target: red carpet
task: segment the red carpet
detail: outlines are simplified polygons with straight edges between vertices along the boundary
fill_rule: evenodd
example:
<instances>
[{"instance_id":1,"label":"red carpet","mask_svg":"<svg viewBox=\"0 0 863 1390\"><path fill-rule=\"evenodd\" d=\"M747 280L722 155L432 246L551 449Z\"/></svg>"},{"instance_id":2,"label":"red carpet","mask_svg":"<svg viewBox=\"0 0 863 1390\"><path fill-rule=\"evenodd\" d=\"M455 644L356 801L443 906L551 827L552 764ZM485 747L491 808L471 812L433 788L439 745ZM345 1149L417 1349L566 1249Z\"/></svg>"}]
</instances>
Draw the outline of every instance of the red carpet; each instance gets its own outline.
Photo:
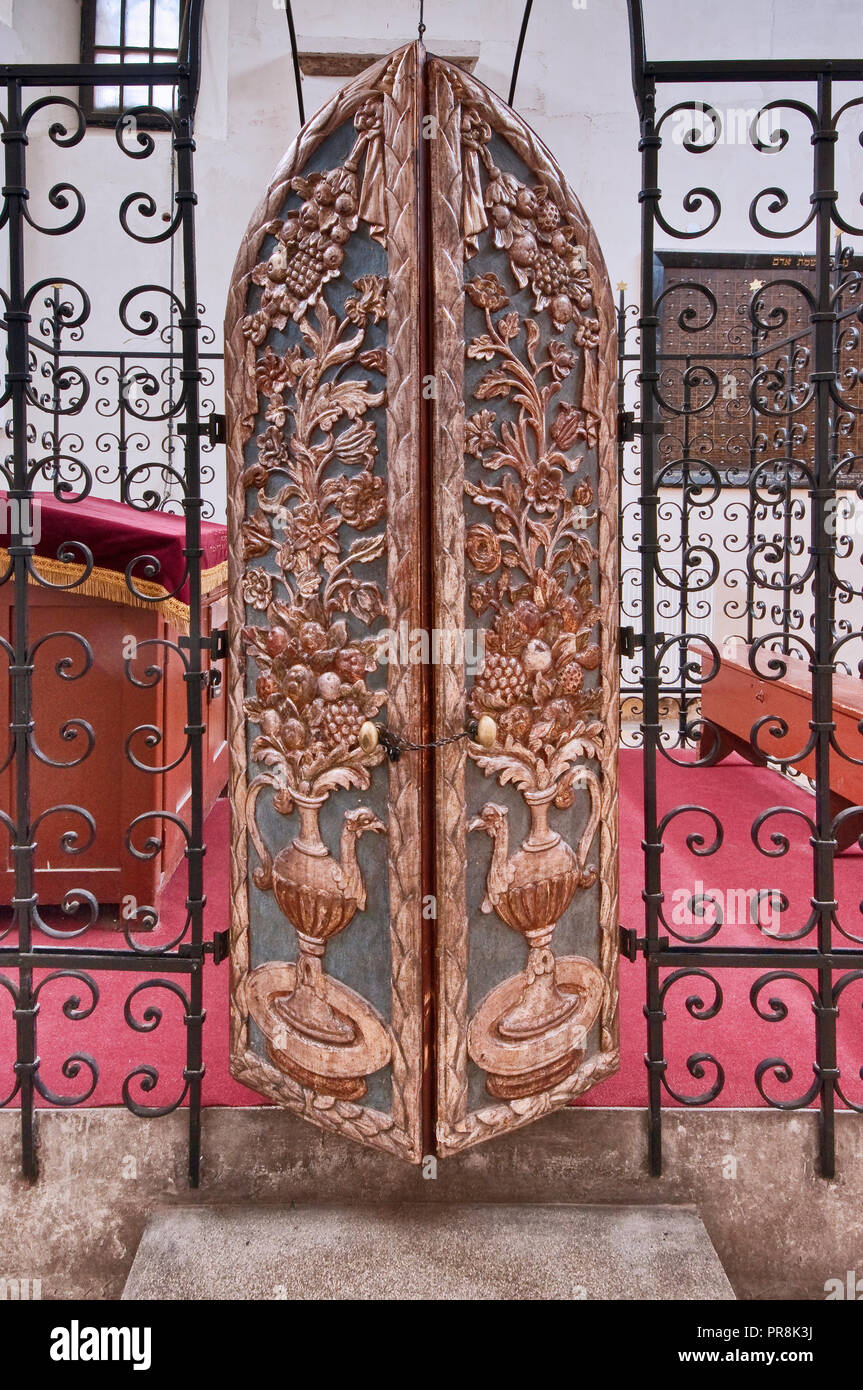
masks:
<instances>
[{"instance_id":1,"label":"red carpet","mask_svg":"<svg viewBox=\"0 0 863 1390\"><path fill-rule=\"evenodd\" d=\"M698 857L686 846L687 835L701 833L709 845L714 832L706 815L680 815L666 830L662 867L667 916L672 917L674 889L729 890L781 890L790 902L779 929L790 930L806 921L812 886L812 859L806 827L799 817L786 816L768 823L764 840L777 829L788 833L792 848L784 858L768 859L752 846L749 828L761 810L778 802L810 811L811 798L771 773L734 760L711 770L678 768L660 758L660 817L677 805L694 802L711 806L725 827L725 842L714 856ZM780 1100L803 1095L812 1081L814 1018L806 985L782 980L762 990L761 1011L771 1013L769 998L778 996L787 1006L787 1017L776 1024L760 1020L749 1003L749 989L761 971L726 970L719 973L725 1001L715 1018L699 1022L687 1013L686 1000L697 995L710 1007L715 997L709 981L689 977L671 986L666 999L667 1083L682 1095L695 1095L711 1087L716 1071L705 1062L703 1079L692 1078L685 1063L692 1053L713 1053L725 1070L725 1085L715 1103L721 1106L762 1105L753 1077L759 1060L781 1056L792 1066L793 1078L786 1084L767 1078L769 1093ZM183 1003L168 989L151 987L132 1001L131 1009L139 1022L154 1005L162 1010L162 1021L151 1031L136 1034L124 1022L123 1007L132 988L149 975L95 972L101 998L91 1017L78 1021L63 1016L62 1005L74 993L86 1007L89 991L67 979L57 979L43 988L38 1025L42 1081L51 1091L68 1096L87 1089L86 1066L74 1078L63 1075L63 1060L74 1053L90 1053L99 1065L100 1079L87 1105L112 1105L120 1102L123 1079L138 1066L155 1067L160 1077L154 1089L144 1094L139 1081L131 1084L131 1095L149 1106L167 1104L183 1091ZM620 1072L578 1103L617 1106L643 1106L646 1102L643 962L620 961L622 1064ZM205 967L204 1100L205 1105L261 1105L263 1099L231 1079L228 1067L228 964ZM628 749L621 754L621 923L642 932L641 754ZM228 809L222 800L207 821L206 889L208 933L226 927L228 918ZM842 994L839 1065L849 1097L863 1102L862 981L856 981ZM863 855L856 850L835 861L840 921L863 937L861 899ZM14 1035L9 994L0 987L0 1097L11 1089ZM162 902L162 918L169 930L184 918L185 874L180 870ZM723 925L716 940L728 945L758 944L764 940L754 925ZM122 942L115 932L94 931L86 935L87 946L116 947ZM678 929L695 936L706 930L706 922ZM186 976L167 976L185 989Z\"/></svg>"}]
</instances>

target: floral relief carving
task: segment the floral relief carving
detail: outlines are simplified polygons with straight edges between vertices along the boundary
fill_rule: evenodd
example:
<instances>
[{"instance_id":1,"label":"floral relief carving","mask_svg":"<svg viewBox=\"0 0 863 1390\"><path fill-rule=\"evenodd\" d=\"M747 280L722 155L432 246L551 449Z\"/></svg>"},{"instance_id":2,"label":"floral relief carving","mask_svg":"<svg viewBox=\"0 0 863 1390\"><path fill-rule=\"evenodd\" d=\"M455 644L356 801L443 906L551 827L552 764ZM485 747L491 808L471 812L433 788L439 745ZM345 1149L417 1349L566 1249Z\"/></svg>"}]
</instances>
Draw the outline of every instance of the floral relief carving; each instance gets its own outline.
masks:
<instances>
[{"instance_id":1,"label":"floral relief carving","mask_svg":"<svg viewBox=\"0 0 863 1390\"><path fill-rule=\"evenodd\" d=\"M495 319L492 314L510 306L507 294L495 275L488 273L466 284L467 297L484 313L487 331L467 344L467 357L493 363L473 393L478 400L505 398L517 406L517 418L498 422L496 412L485 408L467 418L467 449L490 475L488 482L466 481L465 490L476 506L487 509L491 521L471 524L466 535L467 556L476 571L490 578L470 584L469 604L477 616L491 612L483 666L469 694L473 716L488 713L496 719L504 754L473 754L483 770L498 771L497 759L505 755L508 780L533 791L557 784L558 806L571 805L571 771L580 751L568 751L573 738L598 752L603 730L594 717L600 701L599 691L586 688L585 672L597 670L601 651L593 636L599 616L590 569L598 557L586 531L597 519L591 477L578 477L584 455L569 456L556 444L556 423L572 409L560 403L549 426L551 406L575 366L575 357L560 340L550 339L539 358L540 331L536 322L511 310Z\"/></svg>"},{"instance_id":2,"label":"floral relief carving","mask_svg":"<svg viewBox=\"0 0 863 1390\"><path fill-rule=\"evenodd\" d=\"M468 526L465 543L468 561L483 578L469 584L469 604L476 615L490 614L483 665L469 693L469 707L474 717L492 715L499 734L488 752L473 745L469 753L483 773L520 790L531 814L531 830L514 854L509 849L508 807L488 801L468 827L491 835L494 847L482 907L525 936L529 952L525 972L499 984L481 1004L469 1026L468 1052L487 1074L487 1091L504 1100L520 1100L551 1088L573 1073L585 1056L587 1035L603 1001L603 980L598 968L585 958L555 958L550 945L556 925L578 891L593 886L599 869L588 861L599 822L601 795L598 770L604 749L600 688L585 679L600 666L601 648L594 635L601 612L593 594L597 553L587 531L598 520L593 485L581 455L568 452L582 440L589 447L592 428L582 408L557 399L565 382L578 383L576 372L596 344L591 321L580 316L593 302L580 270L571 272L572 299L551 301L538 271L532 282L537 308L547 306L555 329L577 319L570 342L543 334L539 322L512 309L507 289L492 271L465 282L467 298L484 315L486 330L467 343L466 358L490 364L473 391L476 402L506 401L504 419L486 405L466 418L465 449L489 475L487 482L466 478L465 493L490 519ZM498 214L492 222L507 248L516 283L528 284L526 267L512 256L522 232L509 208L542 211L543 226L559 228L543 188L524 200L520 184L492 168L485 199ZM575 849L548 823L549 806L572 809L580 792L585 799L585 825ZM563 241L552 252L565 254Z\"/></svg>"},{"instance_id":3,"label":"floral relief carving","mask_svg":"<svg viewBox=\"0 0 863 1390\"><path fill-rule=\"evenodd\" d=\"M344 614L352 614L368 626L384 611L379 583L364 576L363 568L384 554L385 534L362 535L385 517L385 482L373 471L378 450L377 425L366 416L385 401L385 391L373 390L369 380L345 376L345 370L367 355L363 350L367 324L385 318L385 280L369 275L358 282L341 319L320 299L314 310L317 328L304 316L299 326L306 350L294 346L279 357L269 344L257 363L257 387L266 404L267 429L257 438L258 457L246 470L244 480L257 502L241 527L245 560L274 555L274 569L249 565L242 580L246 603L266 616L267 623L248 625L241 634L257 668L256 692L245 701L246 716L261 728L249 754L284 782L277 809L290 810L292 791L311 796L349 785L369 787L368 771L382 756L380 749L365 755L356 743L360 724L381 709L386 692L368 688L365 676L377 667L373 637L350 638ZM342 537L343 527L362 533L349 542Z\"/></svg>"},{"instance_id":4,"label":"floral relief carving","mask_svg":"<svg viewBox=\"0 0 863 1390\"><path fill-rule=\"evenodd\" d=\"M254 672L254 691L244 698L244 717L260 730L249 746L249 759L264 769L248 783L245 813L247 829L261 864L251 875L257 888L271 892L298 935L298 962L269 962L249 974L245 997L275 1065L319 1096L350 1101L366 1094L365 1076L386 1064L391 1054L390 1031L366 1001L323 971L326 940L346 928L367 899L355 843L365 832L386 833L386 828L367 806L345 812L338 859L330 852L320 833L319 812L336 788L369 788L371 769L382 761L383 749L364 751L359 744L360 726L380 711L387 693L367 683L377 664L374 637L350 635L350 615L366 629L385 611L379 584L365 570L385 553L386 533L372 530L386 517L385 481L374 471L379 448L374 413L386 400L370 379L386 371L384 351L366 344L368 327L387 318L387 279L373 273L359 278L337 314L323 295L323 285L340 273L346 242L362 215L377 217L373 190L359 187L358 161L365 150L368 160L380 133L379 103L369 99L355 118L358 136L348 161L335 170L292 179L291 188L305 199L298 213L268 225L278 244L269 259L256 266L251 279L263 288L259 307L243 320L243 333L254 351L293 317L303 342L278 353L270 340L254 358L254 380L265 420L254 457L241 480L251 502L241 526L244 601L266 621L245 624L240 635ZM257 822L258 797L267 787L276 812L299 816L299 831L273 858Z\"/></svg>"}]
</instances>

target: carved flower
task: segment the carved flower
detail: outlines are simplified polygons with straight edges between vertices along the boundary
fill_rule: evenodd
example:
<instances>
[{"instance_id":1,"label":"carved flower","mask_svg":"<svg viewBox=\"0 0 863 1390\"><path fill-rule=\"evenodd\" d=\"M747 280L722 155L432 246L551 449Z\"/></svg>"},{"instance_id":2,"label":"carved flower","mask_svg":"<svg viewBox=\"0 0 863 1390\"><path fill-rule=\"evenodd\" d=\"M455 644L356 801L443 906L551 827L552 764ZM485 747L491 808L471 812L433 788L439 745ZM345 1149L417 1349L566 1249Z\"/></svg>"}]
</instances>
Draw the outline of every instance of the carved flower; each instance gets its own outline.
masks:
<instances>
[{"instance_id":1,"label":"carved flower","mask_svg":"<svg viewBox=\"0 0 863 1390\"><path fill-rule=\"evenodd\" d=\"M265 419L270 423L279 429L283 428L286 422L288 413L284 398L281 394L275 393L270 396L267 410L265 414Z\"/></svg>"},{"instance_id":2,"label":"carved flower","mask_svg":"<svg viewBox=\"0 0 863 1390\"><path fill-rule=\"evenodd\" d=\"M268 344L264 353L257 361L255 369L255 379L258 392L262 395L268 397L281 392L287 384L289 379L289 369L285 360L274 352L272 346Z\"/></svg>"},{"instance_id":3,"label":"carved flower","mask_svg":"<svg viewBox=\"0 0 863 1390\"><path fill-rule=\"evenodd\" d=\"M470 595L469 600L471 609L477 616L481 616L486 610L494 604L497 598L497 589L493 583L486 582L484 583L475 583L470 586Z\"/></svg>"},{"instance_id":4,"label":"carved flower","mask_svg":"<svg viewBox=\"0 0 863 1390\"><path fill-rule=\"evenodd\" d=\"M477 307L494 312L507 306L510 301L503 286L496 275L492 272L487 272L465 283L465 289L472 303Z\"/></svg>"},{"instance_id":5,"label":"carved flower","mask_svg":"<svg viewBox=\"0 0 863 1390\"><path fill-rule=\"evenodd\" d=\"M281 568L286 574L293 570L296 557L294 545L290 539L286 539L278 551L277 562Z\"/></svg>"},{"instance_id":6,"label":"carved flower","mask_svg":"<svg viewBox=\"0 0 863 1390\"><path fill-rule=\"evenodd\" d=\"M497 439L492 427L496 419L496 413L486 408L465 419L465 446L466 452L477 458L481 457L484 451L496 445Z\"/></svg>"},{"instance_id":7,"label":"carved flower","mask_svg":"<svg viewBox=\"0 0 863 1390\"><path fill-rule=\"evenodd\" d=\"M275 468L284 466L288 457L287 447L281 429L275 425L271 423L262 435L257 437L259 463L268 471Z\"/></svg>"},{"instance_id":8,"label":"carved flower","mask_svg":"<svg viewBox=\"0 0 863 1390\"><path fill-rule=\"evenodd\" d=\"M259 311L243 318L242 333L256 346L261 344L266 337L269 330L270 324L268 317L264 312Z\"/></svg>"},{"instance_id":9,"label":"carved flower","mask_svg":"<svg viewBox=\"0 0 863 1390\"><path fill-rule=\"evenodd\" d=\"M340 501L342 521L358 530L363 530L372 526L384 515L386 508L385 488L383 479L369 472L364 472L346 482Z\"/></svg>"},{"instance_id":10,"label":"carved flower","mask_svg":"<svg viewBox=\"0 0 863 1390\"><path fill-rule=\"evenodd\" d=\"M575 365L575 356L561 341L554 339L548 343L548 353L551 374L554 380L561 381L567 377Z\"/></svg>"},{"instance_id":11,"label":"carved flower","mask_svg":"<svg viewBox=\"0 0 863 1390\"><path fill-rule=\"evenodd\" d=\"M259 611L265 610L272 599L272 575L264 570L252 568L246 571L243 577L243 595L245 600L250 606Z\"/></svg>"},{"instance_id":12,"label":"carved flower","mask_svg":"<svg viewBox=\"0 0 863 1390\"><path fill-rule=\"evenodd\" d=\"M596 442L596 420L592 417L588 417L584 411L563 401L559 406L557 413L549 431L552 439L563 450L569 449L579 440L585 440L590 446Z\"/></svg>"},{"instance_id":13,"label":"carved flower","mask_svg":"<svg viewBox=\"0 0 863 1390\"><path fill-rule=\"evenodd\" d=\"M387 372L387 357L385 349L381 348L365 350L359 354L359 362L368 370L374 370L385 376Z\"/></svg>"},{"instance_id":14,"label":"carved flower","mask_svg":"<svg viewBox=\"0 0 863 1390\"><path fill-rule=\"evenodd\" d=\"M466 551L473 566L481 573L491 574L501 563L501 550L498 536L492 528L482 522L469 527L466 538Z\"/></svg>"},{"instance_id":15,"label":"carved flower","mask_svg":"<svg viewBox=\"0 0 863 1390\"><path fill-rule=\"evenodd\" d=\"M340 548L335 537L340 524L339 517L324 518L315 502L301 503L289 513L289 525L286 529L286 539L291 542L295 550L307 556L310 565L315 566L326 555L338 558L340 554Z\"/></svg>"},{"instance_id":16,"label":"carved flower","mask_svg":"<svg viewBox=\"0 0 863 1390\"><path fill-rule=\"evenodd\" d=\"M474 107L465 107L463 113L461 127L462 143L465 148L478 150L489 142L491 138L491 128Z\"/></svg>"},{"instance_id":17,"label":"carved flower","mask_svg":"<svg viewBox=\"0 0 863 1390\"><path fill-rule=\"evenodd\" d=\"M583 318L574 331L574 342L584 350L592 350L597 348L599 344L599 324L597 318Z\"/></svg>"},{"instance_id":18,"label":"carved flower","mask_svg":"<svg viewBox=\"0 0 863 1390\"><path fill-rule=\"evenodd\" d=\"M492 166L489 171L489 181L486 188L485 197L486 206L493 208L497 206L504 206L510 209L515 205L519 184L514 175L502 172L498 167Z\"/></svg>"},{"instance_id":19,"label":"carved flower","mask_svg":"<svg viewBox=\"0 0 863 1390\"><path fill-rule=\"evenodd\" d=\"M354 288L359 291L359 297L349 297L345 302L345 314L348 319L359 326L364 326L370 316L375 323L386 317L386 297L388 282L386 278L375 275L361 276L354 284Z\"/></svg>"},{"instance_id":20,"label":"carved flower","mask_svg":"<svg viewBox=\"0 0 863 1390\"><path fill-rule=\"evenodd\" d=\"M570 277L567 291L574 300L578 308L583 312L591 308L593 303L589 269L581 261L577 261L575 267L570 269Z\"/></svg>"},{"instance_id":21,"label":"carved flower","mask_svg":"<svg viewBox=\"0 0 863 1390\"><path fill-rule=\"evenodd\" d=\"M551 465L544 455L527 471L525 479L525 499L539 512L553 512L567 496L562 482L563 476L561 469Z\"/></svg>"},{"instance_id":22,"label":"carved flower","mask_svg":"<svg viewBox=\"0 0 863 1390\"><path fill-rule=\"evenodd\" d=\"M342 433L335 437L333 447L335 454L342 463L355 466L364 465L369 468L373 465L374 459L378 452L375 427L373 423L354 420Z\"/></svg>"}]
</instances>

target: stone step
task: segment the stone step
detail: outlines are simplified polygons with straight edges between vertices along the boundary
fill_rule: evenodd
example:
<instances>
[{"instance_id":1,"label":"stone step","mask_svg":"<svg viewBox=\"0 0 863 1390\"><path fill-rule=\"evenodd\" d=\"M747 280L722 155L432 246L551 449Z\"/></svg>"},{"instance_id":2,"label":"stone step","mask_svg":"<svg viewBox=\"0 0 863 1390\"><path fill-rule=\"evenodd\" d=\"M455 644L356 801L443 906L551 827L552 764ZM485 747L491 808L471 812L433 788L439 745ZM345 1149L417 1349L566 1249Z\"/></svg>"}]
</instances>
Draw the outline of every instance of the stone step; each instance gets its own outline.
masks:
<instances>
[{"instance_id":1,"label":"stone step","mask_svg":"<svg viewBox=\"0 0 863 1390\"><path fill-rule=\"evenodd\" d=\"M173 1207L150 1216L124 1289L124 1300L278 1299L519 1300L545 1299L698 1300L733 1299L735 1295L695 1208L672 1206L498 1205L402 1204L389 1206Z\"/></svg>"}]
</instances>

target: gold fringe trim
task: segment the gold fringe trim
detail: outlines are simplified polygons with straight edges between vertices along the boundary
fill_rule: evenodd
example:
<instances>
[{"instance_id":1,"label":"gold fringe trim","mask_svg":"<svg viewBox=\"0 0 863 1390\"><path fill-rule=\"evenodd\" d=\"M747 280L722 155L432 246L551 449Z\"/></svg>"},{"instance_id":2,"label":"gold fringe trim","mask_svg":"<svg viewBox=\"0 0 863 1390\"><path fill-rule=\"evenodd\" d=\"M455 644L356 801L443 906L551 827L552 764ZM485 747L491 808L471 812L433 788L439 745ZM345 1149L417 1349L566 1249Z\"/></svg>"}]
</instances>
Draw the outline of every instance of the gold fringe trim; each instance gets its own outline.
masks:
<instances>
[{"instance_id":1,"label":"gold fringe trim","mask_svg":"<svg viewBox=\"0 0 863 1390\"><path fill-rule=\"evenodd\" d=\"M124 575L112 569L94 566L89 575L80 584L75 581L86 572L86 565L79 563L62 562L54 558L34 554L34 563L40 574L48 583L69 586L70 591L124 605L152 611L158 606L158 613L181 632L188 632L190 613L189 606L174 596L169 597L164 587L152 581L136 579L135 584L142 597L130 591ZM227 560L201 572L201 593L206 594L227 582L228 572ZM0 547L0 564L5 569L10 559L8 550ZM31 584L38 585L39 581L31 574L27 577Z\"/></svg>"}]
</instances>

